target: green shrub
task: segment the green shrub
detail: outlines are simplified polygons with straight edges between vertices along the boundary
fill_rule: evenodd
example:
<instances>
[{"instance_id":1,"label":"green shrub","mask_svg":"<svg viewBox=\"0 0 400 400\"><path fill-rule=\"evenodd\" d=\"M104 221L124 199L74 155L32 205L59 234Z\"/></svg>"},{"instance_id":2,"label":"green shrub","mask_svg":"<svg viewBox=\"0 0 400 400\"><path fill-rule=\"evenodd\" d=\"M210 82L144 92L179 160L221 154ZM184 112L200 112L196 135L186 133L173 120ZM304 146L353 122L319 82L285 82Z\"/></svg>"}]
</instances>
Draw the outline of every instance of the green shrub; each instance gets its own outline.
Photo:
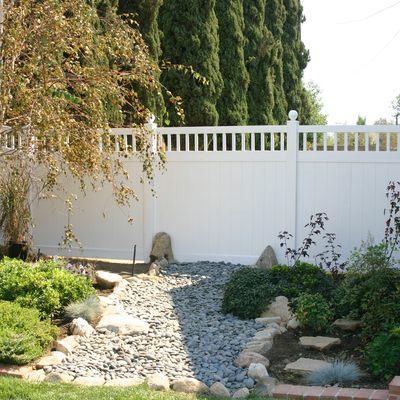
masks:
<instances>
[{"instance_id":1,"label":"green shrub","mask_svg":"<svg viewBox=\"0 0 400 400\"><path fill-rule=\"evenodd\" d=\"M82 300L93 294L94 290L92 284L87 278L74 275L65 270L61 269L57 263L52 261L41 261L35 264L31 264L18 260L13 260L6 258L0 262L0 300L14 301L23 306L33 307L39 310L42 316L48 316L52 317L60 315L63 308L70 303Z\"/></svg>"},{"instance_id":2,"label":"green shrub","mask_svg":"<svg viewBox=\"0 0 400 400\"><path fill-rule=\"evenodd\" d=\"M36 309L28 308L24 308L15 303L0 301L0 362L20 365L25 364L41 356L44 350L56 336L58 329L47 320L40 320L40 314Z\"/></svg>"},{"instance_id":3,"label":"green shrub","mask_svg":"<svg viewBox=\"0 0 400 400\"><path fill-rule=\"evenodd\" d=\"M374 244L373 240L370 236L367 240L362 242L360 247L353 250L349 258L347 265L347 270L351 273L367 273L376 270L384 268L388 268L393 267L394 261L388 258L388 247L386 243Z\"/></svg>"},{"instance_id":4,"label":"green shrub","mask_svg":"<svg viewBox=\"0 0 400 400\"><path fill-rule=\"evenodd\" d=\"M67 318L71 319L78 318L82 318L91 323L95 321L99 317L101 313L101 309L99 299L95 296L90 296L90 297L81 302L73 303L70 304L66 307L65 312Z\"/></svg>"},{"instance_id":5,"label":"green shrub","mask_svg":"<svg viewBox=\"0 0 400 400\"><path fill-rule=\"evenodd\" d=\"M329 299L335 290L335 286L332 277L319 267L306 263L297 263L294 267L282 266L275 266L267 270L263 270L255 268L243 268L233 274L230 280L225 287L222 310L226 313L231 313L241 318L257 318L273 300L277 296L281 295L286 296L291 301L303 293L319 293Z\"/></svg>"},{"instance_id":6,"label":"green shrub","mask_svg":"<svg viewBox=\"0 0 400 400\"><path fill-rule=\"evenodd\" d=\"M392 326L400 321L400 270L395 268L383 268L379 269L375 269L365 273L357 272L351 272L347 273L337 295L339 309L342 316L347 316L353 319L359 319L363 321L363 333L365 338L369 338L385 330L387 326Z\"/></svg>"},{"instance_id":7,"label":"green shrub","mask_svg":"<svg viewBox=\"0 0 400 400\"><path fill-rule=\"evenodd\" d=\"M302 327L310 329L313 331L318 332L324 331L331 323L334 317L334 314L329 303L321 294L317 293L318 294L301 294L295 301L296 317Z\"/></svg>"},{"instance_id":8,"label":"green shrub","mask_svg":"<svg viewBox=\"0 0 400 400\"><path fill-rule=\"evenodd\" d=\"M273 285L270 283L268 271L254 268L247 267L235 272L225 287L222 308L223 312L227 313L231 313L241 318L258 318L267 306L276 296L276 291Z\"/></svg>"},{"instance_id":9,"label":"green shrub","mask_svg":"<svg viewBox=\"0 0 400 400\"><path fill-rule=\"evenodd\" d=\"M367 345L366 354L367 365L372 374L388 381L396 375L400 375L400 328L396 328L387 333L382 333L377 336Z\"/></svg>"}]
</instances>

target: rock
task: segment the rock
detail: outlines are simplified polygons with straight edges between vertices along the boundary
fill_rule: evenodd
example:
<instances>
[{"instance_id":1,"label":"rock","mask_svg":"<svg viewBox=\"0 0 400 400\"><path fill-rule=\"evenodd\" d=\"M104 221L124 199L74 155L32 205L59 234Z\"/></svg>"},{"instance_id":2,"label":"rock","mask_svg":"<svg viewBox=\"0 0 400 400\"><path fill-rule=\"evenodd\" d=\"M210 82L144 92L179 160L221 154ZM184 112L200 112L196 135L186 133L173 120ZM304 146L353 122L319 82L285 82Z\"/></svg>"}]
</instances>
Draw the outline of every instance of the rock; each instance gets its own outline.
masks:
<instances>
[{"instance_id":1,"label":"rock","mask_svg":"<svg viewBox=\"0 0 400 400\"><path fill-rule=\"evenodd\" d=\"M104 386L113 387L131 387L138 386L144 383L144 379L142 378L117 378L115 379L109 380L105 382Z\"/></svg>"},{"instance_id":2,"label":"rock","mask_svg":"<svg viewBox=\"0 0 400 400\"><path fill-rule=\"evenodd\" d=\"M109 314L103 316L99 322L97 326L97 330L102 329L106 329L115 333L122 335L133 335L143 333L147 333L149 330L149 324L139 319L133 317L127 314Z\"/></svg>"},{"instance_id":3,"label":"rock","mask_svg":"<svg viewBox=\"0 0 400 400\"><path fill-rule=\"evenodd\" d=\"M41 369L48 366L58 365L62 363L66 357L65 353L59 351L55 351L50 354L52 355L45 356L40 359L36 362L35 368L37 369Z\"/></svg>"},{"instance_id":4,"label":"rock","mask_svg":"<svg viewBox=\"0 0 400 400\"><path fill-rule=\"evenodd\" d=\"M311 359L305 358L299 358L297 361L287 364L284 371L288 371L303 374L313 372L322 368L329 367L330 363L320 360Z\"/></svg>"},{"instance_id":5,"label":"rock","mask_svg":"<svg viewBox=\"0 0 400 400\"><path fill-rule=\"evenodd\" d=\"M73 335L88 337L92 335L95 331L95 330L85 319L81 318L76 318L71 322L70 326L70 330Z\"/></svg>"},{"instance_id":6,"label":"rock","mask_svg":"<svg viewBox=\"0 0 400 400\"><path fill-rule=\"evenodd\" d=\"M274 389L277 383L276 379L271 377L266 378L263 382L257 383L257 384L254 388L254 394L261 397L268 397L272 398L272 392Z\"/></svg>"},{"instance_id":7,"label":"rock","mask_svg":"<svg viewBox=\"0 0 400 400\"><path fill-rule=\"evenodd\" d=\"M162 259L157 260L157 262L156 262L161 269L162 269L168 266L169 264L168 260L164 257L160 258Z\"/></svg>"},{"instance_id":8,"label":"rock","mask_svg":"<svg viewBox=\"0 0 400 400\"><path fill-rule=\"evenodd\" d=\"M267 246L264 250L259 258L255 264L257 268L265 269L269 269L274 266L279 264L274 251L272 247L271 246Z\"/></svg>"},{"instance_id":9,"label":"rock","mask_svg":"<svg viewBox=\"0 0 400 400\"><path fill-rule=\"evenodd\" d=\"M241 368L249 367L251 363L261 364L267 367L268 367L270 363L268 359L262 355L254 352L251 352L243 351L234 362L236 366L240 367Z\"/></svg>"},{"instance_id":10,"label":"rock","mask_svg":"<svg viewBox=\"0 0 400 400\"><path fill-rule=\"evenodd\" d=\"M220 382L216 382L210 387L210 391L211 395L218 397L230 397L230 393L228 389L221 383Z\"/></svg>"},{"instance_id":11,"label":"rock","mask_svg":"<svg viewBox=\"0 0 400 400\"><path fill-rule=\"evenodd\" d=\"M106 271L96 271L95 273L95 277L98 285L103 289L111 289L113 288L123 280L123 279L120 275Z\"/></svg>"},{"instance_id":12,"label":"rock","mask_svg":"<svg viewBox=\"0 0 400 400\"><path fill-rule=\"evenodd\" d=\"M170 384L169 380L167 376L161 373L158 373L147 376L147 383L150 389L161 391L168 390L170 386Z\"/></svg>"},{"instance_id":13,"label":"rock","mask_svg":"<svg viewBox=\"0 0 400 400\"><path fill-rule=\"evenodd\" d=\"M169 235L164 232L160 232L155 235L153 239L152 248L150 255L150 260L153 262L160 259L165 258L169 263L173 263L174 259L172 249L171 239Z\"/></svg>"},{"instance_id":14,"label":"rock","mask_svg":"<svg viewBox=\"0 0 400 400\"><path fill-rule=\"evenodd\" d=\"M272 317L277 317L277 316L281 317L281 319L283 323L287 323L293 316L289 306L289 300L284 296L279 296L275 298L274 302L270 304L266 311L262 312L261 318Z\"/></svg>"},{"instance_id":15,"label":"rock","mask_svg":"<svg viewBox=\"0 0 400 400\"><path fill-rule=\"evenodd\" d=\"M235 398L247 398L250 394L250 393L249 389L245 388L241 388L234 393L232 397Z\"/></svg>"},{"instance_id":16,"label":"rock","mask_svg":"<svg viewBox=\"0 0 400 400\"><path fill-rule=\"evenodd\" d=\"M345 331L354 331L362 327L362 323L361 321L346 319L338 319L332 324L333 326Z\"/></svg>"},{"instance_id":17,"label":"rock","mask_svg":"<svg viewBox=\"0 0 400 400\"><path fill-rule=\"evenodd\" d=\"M105 381L103 377L97 376L96 377L92 376L87 376L89 377L81 376L83 377L78 377L72 382L75 384L85 386L100 386L104 385Z\"/></svg>"},{"instance_id":18,"label":"rock","mask_svg":"<svg viewBox=\"0 0 400 400\"><path fill-rule=\"evenodd\" d=\"M256 323L268 325L268 324L275 323L280 324L282 320L283 319L279 316L273 316L275 317L257 318L255 320Z\"/></svg>"},{"instance_id":19,"label":"rock","mask_svg":"<svg viewBox=\"0 0 400 400\"><path fill-rule=\"evenodd\" d=\"M22 366L6 364L0 364L0 376L5 376L9 377L22 378L22 379L27 375L33 371L32 367L28 366Z\"/></svg>"},{"instance_id":20,"label":"rock","mask_svg":"<svg viewBox=\"0 0 400 400\"><path fill-rule=\"evenodd\" d=\"M66 373L58 372L51 372L46 376L44 380L45 382L54 383L68 383L72 382L74 378L70 375Z\"/></svg>"},{"instance_id":21,"label":"rock","mask_svg":"<svg viewBox=\"0 0 400 400\"><path fill-rule=\"evenodd\" d=\"M251 363L248 369L248 373L247 373L249 377L254 379L257 381L263 381L266 377L270 377L264 364Z\"/></svg>"},{"instance_id":22,"label":"rock","mask_svg":"<svg viewBox=\"0 0 400 400\"><path fill-rule=\"evenodd\" d=\"M68 336L60 340L56 340L53 345L54 349L65 354L65 355L69 355L72 354L73 350L78 346L78 342L76 340L76 336L72 335L73 336Z\"/></svg>"},{"instance_id":23,"label":"rock","mask_svg":"<svg viewBox=\"0 0 400 400\"><path fill-rule=\"evenodd\" d=\"M254 352L255 353L264 354L271 350L273 346L273 344L272 340L257 340L253 339L253 340L249 342L246 346L244 351Z\"/></svg>"},{"instance_id":24,"label":"rock","mask_svg":"<svg viewBox=\"0 0 400 400\"><path fill-rule=\"evenodd\" d=\"M325 337L321 336L312 337L306 336L302 336L304 337L300 337L300 345L305 347L307 348L311 348L316 349L320 351L324 351L329 349L334 346L340 345L342 341L338 338Z\"/></svg>"},{"instance_id":25,"label":"rock","mask_svg":"<svg viewBox=\"0 0 400 400\"><path fill-rule=\"evenodd\" d=\"M299 324L298 320L294 317L290 319L287 324L287 328L290 329L295 330L299 328L300 326L300 322Z\"/></svg>"},{"instance_id":26,"label":"rock","mask_svg":"<svg viewBox=\"0 0 400 400\"><path fill-rule=\"evenodd\" d=\"M161 268L160 267L156 262L153 262L150 266L149 268L148 275L153 276L158 276L160 273Z\"/></svg>"},{"instance_id":27,"label":"rock","mask_svg":"<svg viewBox=\"0 0 400 400\"><path fill-rule=\"evenodd\" d=\"M43 382L46 376L45 371L44 373L43 369L39 369L31 372L26 375L25 375L24 379L32 383L36 383Z\"/></svg>"},{"instance_id":28,"label":"rock","mask_svg":"<svg viewBox=\"0 0 400 400\"><path fill-rule=\"evenodd\" d=\"M251 378L249 377L243 381L243 384L249 389L253 388L254 384L254 380Z\"/></svg>"},{"instance_id":29,"label":"rock","mask_svg":"<svg viewBox=\"0 0 400 400\"><path fill-rule=\"evenodd\" d=\"M193 378L182 378L173 382L172 387L173 390L177 392L188 393L207 393L209 389L208 388L205 384L198 380Z\"/></svg>"}]
</instances>

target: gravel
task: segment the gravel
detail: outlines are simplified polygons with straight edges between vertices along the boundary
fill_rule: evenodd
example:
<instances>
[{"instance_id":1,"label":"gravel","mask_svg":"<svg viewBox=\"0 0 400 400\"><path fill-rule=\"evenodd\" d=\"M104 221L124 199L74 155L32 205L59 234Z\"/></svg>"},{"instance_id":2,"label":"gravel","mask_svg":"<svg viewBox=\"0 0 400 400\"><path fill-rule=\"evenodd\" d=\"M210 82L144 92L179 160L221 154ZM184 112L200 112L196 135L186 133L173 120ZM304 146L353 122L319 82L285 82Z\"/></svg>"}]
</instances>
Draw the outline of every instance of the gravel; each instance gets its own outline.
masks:
<instances>
[{"instance_id":1,"label":"gravel","mask_svg":"<svg viewBox=\"0 0 400 400\"><path fill-rule=\"evenodd\" d=\"M221 382L230 390L244 387L252 388L254 381L247 377L246 370L235 366L234 360L257 331L265 327L253 320L245 321L232 316L222 314L221 305L224 285L234 271L242 267L228 263L198 262L172 264L163 270L163 277L155 282L136 280L127 285L122 292L121 302L127 313L134 317L146 321L150 326L149 333L132 336L119 336L106 330L97 331L94 335L88 338L82 337L78 339L79 345L63 364L52 367L50 371L67 372L75 376L100 376L106 379L143 377L157 373L163 373L172 380L183 377L193 377L203 382L209 386L216 382Z\"/></svg>"}]
</instances>

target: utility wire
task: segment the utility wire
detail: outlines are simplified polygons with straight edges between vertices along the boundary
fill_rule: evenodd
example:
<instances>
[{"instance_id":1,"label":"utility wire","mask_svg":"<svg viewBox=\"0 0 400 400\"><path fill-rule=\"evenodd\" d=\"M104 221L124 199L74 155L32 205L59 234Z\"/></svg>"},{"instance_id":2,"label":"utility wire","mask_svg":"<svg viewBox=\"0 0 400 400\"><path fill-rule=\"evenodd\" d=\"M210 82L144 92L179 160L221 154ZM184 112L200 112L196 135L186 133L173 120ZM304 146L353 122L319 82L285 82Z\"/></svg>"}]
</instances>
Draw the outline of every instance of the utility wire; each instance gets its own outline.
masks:
<instances>
[{"instance_id":1,"label":"utility wire","mask_svg":"<svg viewBox=\"0 0 400 400\"><path fill-rule=\"evenodd\" d=\"M397 1L397 2L375 12L360 19L350 21L340 22L341 25L346 24L357 23L365 21L374 17L375 16L380 14L400 4L400 1Z\"/></svg>"}]
</instances>

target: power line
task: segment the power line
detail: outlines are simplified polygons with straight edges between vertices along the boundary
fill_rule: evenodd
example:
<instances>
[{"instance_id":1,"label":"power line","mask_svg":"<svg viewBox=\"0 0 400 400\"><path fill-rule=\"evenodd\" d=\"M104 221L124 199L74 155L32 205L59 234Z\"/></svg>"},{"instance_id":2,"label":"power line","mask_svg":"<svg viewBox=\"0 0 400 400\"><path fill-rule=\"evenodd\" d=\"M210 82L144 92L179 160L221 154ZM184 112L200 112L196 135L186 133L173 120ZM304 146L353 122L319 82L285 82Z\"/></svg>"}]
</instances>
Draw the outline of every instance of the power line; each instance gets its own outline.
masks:
<instances>
[{"instance_id":1,"label":"power line","mask_svg":"<svg viewBox=\"0 0 400 400\"><path fill-rule=\"evenodd\" d=\"M360 19L349 21L341 22L338 24L346 24L357 23L365 21L374 17L400 4L400 1L397 1L397 2L386 7L375 12Z\"/></svg>"}]
</instances>

